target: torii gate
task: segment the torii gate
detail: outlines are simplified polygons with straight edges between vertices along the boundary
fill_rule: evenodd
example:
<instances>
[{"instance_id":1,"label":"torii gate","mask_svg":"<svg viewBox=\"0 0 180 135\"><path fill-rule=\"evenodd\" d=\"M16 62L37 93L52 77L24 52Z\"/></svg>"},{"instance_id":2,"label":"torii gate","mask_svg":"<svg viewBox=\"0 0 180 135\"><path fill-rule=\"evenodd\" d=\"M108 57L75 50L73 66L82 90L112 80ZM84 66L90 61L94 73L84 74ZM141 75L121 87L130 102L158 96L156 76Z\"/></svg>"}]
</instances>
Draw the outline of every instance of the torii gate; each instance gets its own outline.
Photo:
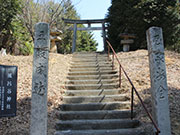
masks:
<instances>
[{"instance_id":1,"label":"torii gate","mask_svg":"<svg viewBox=\"0 0 180 135\"><path fill-rule=\"evenodd\" d=\"M105 32L106 28L105 25L106 21L105 19L101 19L89 20L78 20L66 19L62 18L62 20L66 23L74 24L74 27L69 29L69 30L73 30L73 36L72 49L72 53L75 52L76 48L76 43L77 33L77 29L78 31L82 31L97 30L102 30L103 36L104 50L106 46L106 30ZM81 28L77 28L77 24L88 24L88 27ZM90 25L96 23L101 23L102 25L102 27L90 27L92 26Z\"/></svg>"}]
</instances>

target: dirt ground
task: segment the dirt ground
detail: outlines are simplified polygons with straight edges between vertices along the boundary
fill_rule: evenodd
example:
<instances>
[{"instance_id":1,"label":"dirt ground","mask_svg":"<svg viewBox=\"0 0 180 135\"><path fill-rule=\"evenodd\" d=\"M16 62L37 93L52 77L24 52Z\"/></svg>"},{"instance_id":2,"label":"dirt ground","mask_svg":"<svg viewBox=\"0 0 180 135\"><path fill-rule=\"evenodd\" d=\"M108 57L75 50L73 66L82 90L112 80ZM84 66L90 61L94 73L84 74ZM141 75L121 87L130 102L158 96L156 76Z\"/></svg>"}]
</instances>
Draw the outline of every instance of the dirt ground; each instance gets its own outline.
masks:
<instances>
[{"instance_id":1,"label":"dirt ground","mask_svg":"<svg viewBox=\"0 0 180 135\"><path fill-rule=\"evenodd\" d=\"M5 56L0 56L0 64L9 65L14 65L18 66L18 78L17 99L17 115L16 117L8 118L0 118L0 135L29 135L30 119L31 98L32 72L32 62L33 56L12 56L9 55ZM49 59L49 72L48 81L49 79L48 86L48 135L52 135L55 130L54 129L57 115L58 107L61 102L62 98L61 96L64 90L64 86L63 85L65 80L66 82L66 77L68 72L69 64L71 59L71 55L67 55L55 54L51 53Z\"/></svg>"},{"instance_id":2,"label":"dirt ground","mask_svg":"<svg viewBox=\"0 0 180 135\"><path fill-rule=\"evenodd\" d=\"M17 101L17 116L10 118L0 118L0 135L29 135L30 118L31 98L31 93L32 71L32 60L33 56L12 56L9 55L5 56L0 56L0 64L9 65L14 65L18 66L18 78ZM62 98L62 94L65 89L64 84L70 66L71 56L73 55L50 54L49 61L49 72L48 95L48 135L52 135L55 130L55 125L59 108L58 107L61 102ZM125 69L135 85L135 86L145 103L149 110L151 111L151 101L150 88L150 79L148 58L148 54L146 50L140 50L126 53L117 53L124 68ZM174 53L175 52L165 51L166 58L167 72L168 85L169 89L169 97L170 111L172 130L172 135L180 135L180 54ZM140 113L137 118L138 118L145 122L149 122L148 118L139 102L137 98L135 100L135 107L138 113ZM130 87L125 86L128 82L123 79L123 86L126 92L130 94ZM116 67L118 66L116 62Z\"/></svg>"},{"instance_id":3,"label":"dirt ground","mask_svg":"<svg viewBox=\"0 0 180 135\"><path fill-rule=\"evenodd\" d=\"M137 50L139 51L135 51L126 53L118 53L118 57L124 68L133 82L137 90L141 96L149 111L152 112L151 100L150 87L150 80L149 63L148 52L145 50ZM169 91L168 93L169 95L170 115L171 119L172 135L180 135L180 83L180 54L168 51L165 52L166 67L167 75L167 79ZM135 98L135 107L136 111L138 114L137 118L146 123L144 124L150 123L150 121L137 97L136 95ZM126 90L129 89L129 96L131 87L130 86L126 80L123 80L122 84L127 85L125 86L124 86ZM117 62L115 66L118 66Z\"/></svg>"}]
</instances>

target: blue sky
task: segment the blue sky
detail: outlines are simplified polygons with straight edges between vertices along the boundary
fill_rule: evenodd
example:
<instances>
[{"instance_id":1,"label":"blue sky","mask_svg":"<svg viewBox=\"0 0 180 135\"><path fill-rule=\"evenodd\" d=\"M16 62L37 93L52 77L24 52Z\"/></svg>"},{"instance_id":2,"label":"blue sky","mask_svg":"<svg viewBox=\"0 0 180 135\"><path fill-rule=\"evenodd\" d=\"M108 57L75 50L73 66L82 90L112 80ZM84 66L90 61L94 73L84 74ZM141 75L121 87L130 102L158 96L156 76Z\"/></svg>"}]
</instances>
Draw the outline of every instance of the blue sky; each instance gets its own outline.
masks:
<instances>
[{"instance_id":1,"label":"blue sky","mask_svg":"<svg viewBox=\"0 0 180 135\"><path fill-rule=\"evenodd\" d=\"M104 19L105 15L107 14L107 10L110 6L111 4L111 0L72 0L73 4L74 4L76 9L78 13L82 20L83 19ZM98 44L99 44L98 49L99 51L103 49L103 40L101 36L101 31L93 31L95 40L97 40ZM98 25L91 25L94 26L100 26Z\"/></svg>"}]
</instances>

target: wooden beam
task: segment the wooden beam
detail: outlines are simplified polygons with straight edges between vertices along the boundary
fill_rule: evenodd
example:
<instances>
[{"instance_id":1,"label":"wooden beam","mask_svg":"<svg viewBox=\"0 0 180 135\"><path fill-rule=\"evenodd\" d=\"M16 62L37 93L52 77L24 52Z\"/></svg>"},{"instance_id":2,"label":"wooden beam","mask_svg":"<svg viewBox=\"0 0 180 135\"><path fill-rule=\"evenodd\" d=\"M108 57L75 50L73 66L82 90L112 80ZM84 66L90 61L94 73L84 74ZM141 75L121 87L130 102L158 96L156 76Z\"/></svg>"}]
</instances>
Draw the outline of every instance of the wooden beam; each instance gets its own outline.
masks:
<instances>
[{"instance_id":1,"label":"wooden beam","mask_svg":"<svg viewBox=\"0 0 180 135\"><path fill-rule=\"evenodd\" d=\"M102 23L106 22L106 19L101 19L87 20L80 20L66 19L62 18L62 20L66 23L75 24L73 23L80 24L85 24L98 23Z\"/></svg>"}]
</instances>

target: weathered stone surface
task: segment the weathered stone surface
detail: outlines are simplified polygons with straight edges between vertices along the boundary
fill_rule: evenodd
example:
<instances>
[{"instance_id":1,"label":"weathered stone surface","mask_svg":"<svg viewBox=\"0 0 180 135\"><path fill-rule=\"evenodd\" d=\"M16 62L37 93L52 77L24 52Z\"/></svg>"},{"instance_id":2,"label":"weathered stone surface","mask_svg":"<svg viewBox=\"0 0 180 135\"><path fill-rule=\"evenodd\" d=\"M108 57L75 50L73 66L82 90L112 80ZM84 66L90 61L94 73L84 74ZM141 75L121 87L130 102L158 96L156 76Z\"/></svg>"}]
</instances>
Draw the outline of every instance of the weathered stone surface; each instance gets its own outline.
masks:
<instances>
[{"instance_id":1,"label":"weathered stone surface","mask_svg":"<svg viewBox=\"0 0 180 135\"><path fill-rule=\"evenodd\" d=\"M100 111L63 111L59 112L58 117L59 115L59 119L64 120L77 120L75 119L82 120L88 119L91 120L95 120L96 118L96 120L100 119L98 120L105 119L130 119L131 115L131 111L129 110L122 110L124 111L118 110L102 110ZM134 112L134 116L136 115Z\"/></svg>"},{"instance_id":2,"label":"weathered stone surface","mask_svg":"<svg viewBox=\"0 0 180 135\"><path fill-rule=\"evenodd\" d=\"M75 58L71 67L72 71L70 71L68 76L69 80L65 85L67 90L63 96L62 100L62 104L60 106L60 121L56 123L56 129L59 131L54 134L59 135L64 134L77 135L106 135L144 135L143 129L139 130L140 122L136 120L130 120L131 115L131 111L129 111L130 105L128 94L122 94L125 93L124 89L119 89L119 80L118 76L117 71L112 69L112 64L107 64L109 63L107 58L103 60L99 61L100 54L86 54L89 56L87 57L84 52L79 54L75 53L73 57L77 58ZM108 69L110 70L101 70L102 69ZM85 60L91 60L88 62ZM103 62L103 67L101 66ZM77 55L79 58L76 57Z\"/></svg>"},{"instance_id":3,"label":"weathered stone surface","mask_svg":"<svg viewBox=\"0 0 180 135\"><path fill-rule=\"evenodd\" d=\"M72 52L73 54L76 50L76 46L77 32L77 24L75 22L73 32L73 37L72 48Z\"/></svg>"},{"instance_id":4,"label":"weathered stone surface","mask_svg":"<svg viewBox=\"0 0 180 135\"><path fill-rule=\"evenodd\" d=\"M46 23L37 23L35 27L35 40L34 49L33 66L33 70L32 87L32 91L31 110L31 121L30 134L33 135L46 135L47 133L47 98L48 78L48 69L49 49L50 44L49 33L49 25Z\"/></svg>"},{"instance_id":5,"label":"weathered stone surface","mask_svg":"<svg viewBox=\"0 0 180 135\"><path fill-rule=\"evenodd\" d=\"M123 119L105 119L101 120L76 120L70 121L72 120L61 121L63 120L58 121L56 125L56 129L61 130L83 130L100 129L98 130L105 129L120 129L131 128L135 128L139 126L140 124L141 123L137 120Z\"/></svg>"},{"instance_id":6,"label":"weathered stone surface","mask_svg":"<svg viewBox=\"0 0 180 135\"><path fill-rule=\"evenodd\" d=\"M128 52L130 47L130 45L128 44L124 44L123 47L123 52Z\"/></svg>"},{"instance_id":7,"label":"weathered stone surface","mask_svg":"<svg viewBox=\"0 0 180 135\"><path fill-rule=\"evenodd\" d=\"M130 44L134 43L134 40L132 39L127 39L125 40L121 40L121 44Z\"/></svg>"},{"instance_id":8,"label":"weathered stone surface","mask_svg":"<svg viewBox=\"0 0 180 135\"><path fill-rule=\"evenodd\" d=\"M143 130L141 129L127 128L129 129L112 129L98 130L100 129L96 130L71 130L59 131L54 134L56 135L109 135L107 134L112 135L145 135L145 132L141 131Z\"/></svg>"},{"instance_id":9,"label":"weathered stone surface","mask_svg":"<svg viewBox=\"0 0 180 135\"><path fill-rule=\"evenodd\" d=\"M170 119L169 112L168 93L167 81L166 72L166 68L164 54L164 49L163 40L162 29L158 27L152 27L148 29L147 33L147 37L149 56L150 75L151 79L151 90L152 98L153 110L153 114L155 121L156 121L161 132L160 135L171 135Z\"/></svg>"}]
</instances>

